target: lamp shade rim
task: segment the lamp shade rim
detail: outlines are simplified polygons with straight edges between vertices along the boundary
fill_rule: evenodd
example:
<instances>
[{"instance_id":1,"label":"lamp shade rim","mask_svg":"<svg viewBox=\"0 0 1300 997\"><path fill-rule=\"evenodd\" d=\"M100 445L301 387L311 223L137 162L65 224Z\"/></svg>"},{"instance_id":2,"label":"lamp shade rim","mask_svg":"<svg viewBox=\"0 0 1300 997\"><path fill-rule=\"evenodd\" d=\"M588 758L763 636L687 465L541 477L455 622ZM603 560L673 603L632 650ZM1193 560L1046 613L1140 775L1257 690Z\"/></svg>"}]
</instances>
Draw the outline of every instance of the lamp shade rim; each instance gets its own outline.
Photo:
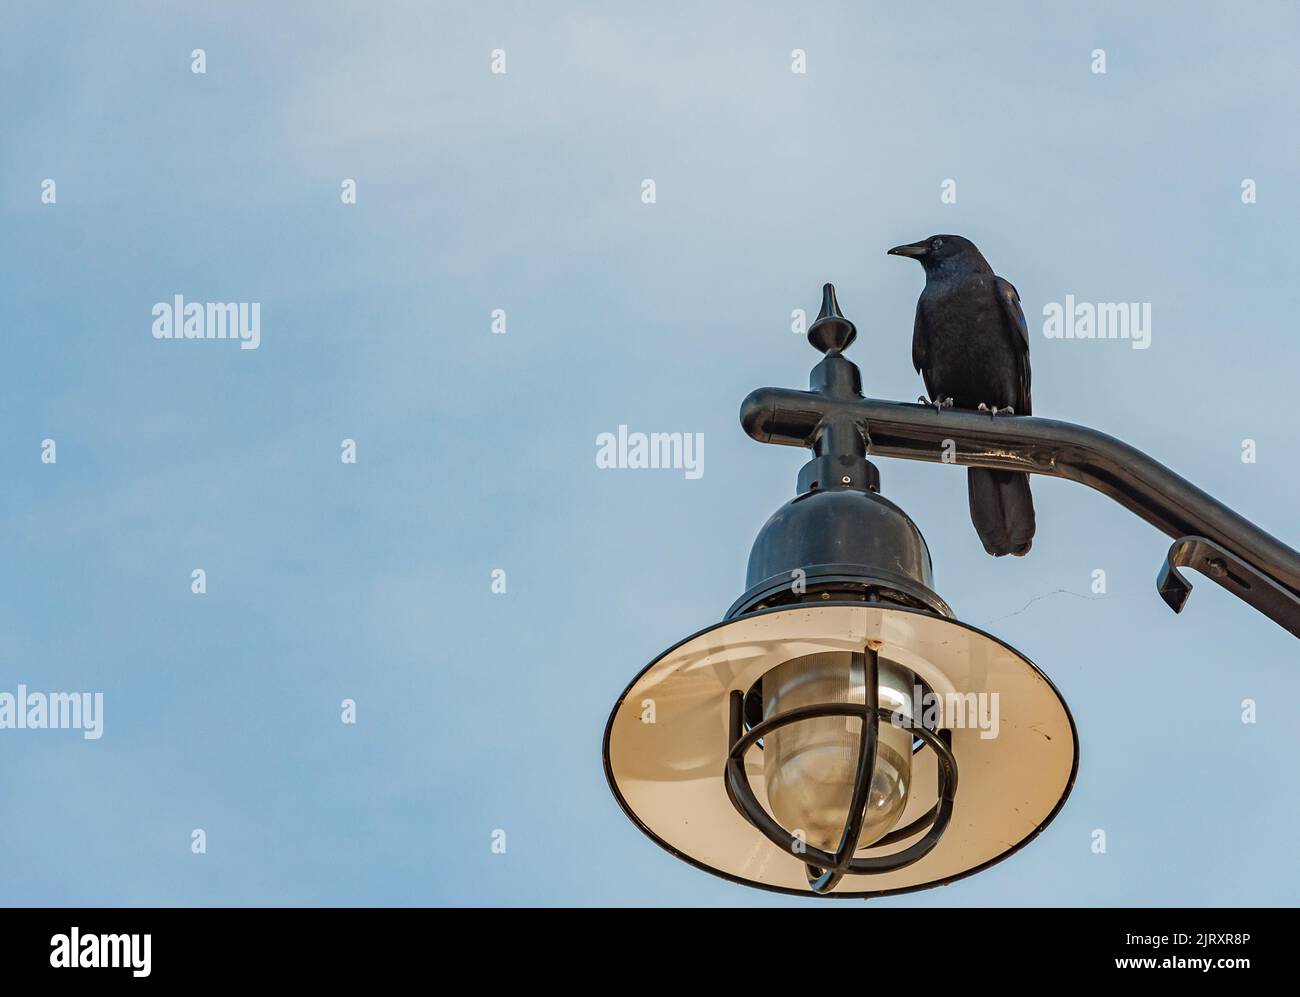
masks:
<instances>
[{"instance_id":1,"label":"lamp shade rim","mask_svg":"<svg viewBox=\"0 0 1300 997\"><path fill-rule=\"evenodd\" d=\"M1025 656L998 637L959 620L908 607L867 604L857 601L831 601L769 607L715 623L679 640L639 671L618 697L606 723L602 740L602 761L606 780L620 808L634 825L668 853L697 868L734 883L788 895L809 897L815 895L807 888L766 881L711 864L669 840L638 813L616 775L611 749L615 735L615 727L628 699L651 670L694 641L724 628L779 614L805 614L834 609L870 609L889 614L905 614L919 618L918 625L931 626L930 621L965 631L973 638L988 641L1016 660L1014 664L1027 666L1050 692L1069 732L1069 770L1057 796L1041 818L1015 841L975 864L919 882L873 889L849 888L869 885L873 877L864 875L851 876L842 889L823 895L835 899L861 899L909 893L955 882L987 869L1018 852L1032 841L1057 817L1070 797L1077 776L1079 760L1078 730L1066 701L1047 675ZM723 778L720 768L716 776L721 794ZM1064 754L1058 754L1058 767L1063 770ZM1044 798L1044 807L1051 797L1049 792Z\"/></svg>"}]
</instances>

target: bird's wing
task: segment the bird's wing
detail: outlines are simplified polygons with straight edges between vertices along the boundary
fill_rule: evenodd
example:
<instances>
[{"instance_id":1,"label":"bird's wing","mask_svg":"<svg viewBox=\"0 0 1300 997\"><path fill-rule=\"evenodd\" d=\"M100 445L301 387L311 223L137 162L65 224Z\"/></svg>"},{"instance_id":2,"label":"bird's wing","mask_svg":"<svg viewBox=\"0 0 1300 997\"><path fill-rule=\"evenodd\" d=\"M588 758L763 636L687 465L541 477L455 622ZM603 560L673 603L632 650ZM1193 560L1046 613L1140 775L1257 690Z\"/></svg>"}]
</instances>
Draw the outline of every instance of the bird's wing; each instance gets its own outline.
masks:
<instances>
[{"instance_id":1,"label":"bird's wing","mask_svg":"<svg viewBox=\"0 0 1300 997\"><path fill-rule=\"evenodd\" d=\"M914 324L914 332L912 348L912 359L915 370L921 374L929 397L934 399L939 392L931 382L929 350L930 337L923 310L921 300L918 300Z\"/></svg>"},{"instance_id":2,"label":"bird's wing","mask_svg":"<svg viewBox=\"0 0 1300 997\"><path fill-rule=\"evenodd\" d=\"M918 300L914 324L914 333L912 345L912 360L915 370L924 375L924 371L928 364L928 337L923 316L921 302Z\"/></svg>"},{"instance_id":3,"label":"bird's wing","mask_svg":"<svg viewBox=\"0 0 1300 997\"><path fill-rule=\"evenodd\" d=\"M1032 415L1031 394L1031 371L1029 355L1029 334L1027 324L1016 288L1008 281L1003 278L995 276L994 281L998 297L1005 314L1019 332L1019 340L1017 344L1021 349L1019 396L1015 409L1017 415Z\"/></svg>"}]
</instances>

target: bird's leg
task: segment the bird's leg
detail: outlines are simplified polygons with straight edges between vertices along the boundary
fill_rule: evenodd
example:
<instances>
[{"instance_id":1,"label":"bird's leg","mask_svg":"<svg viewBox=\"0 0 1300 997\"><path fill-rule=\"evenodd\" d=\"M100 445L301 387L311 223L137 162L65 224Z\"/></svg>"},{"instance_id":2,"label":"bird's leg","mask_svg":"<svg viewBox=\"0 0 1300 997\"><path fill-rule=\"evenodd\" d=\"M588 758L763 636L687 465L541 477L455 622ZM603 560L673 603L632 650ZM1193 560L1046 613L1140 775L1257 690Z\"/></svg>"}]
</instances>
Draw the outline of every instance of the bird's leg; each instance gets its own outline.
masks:
<instances>
[{"instance_id":1,"label":"bird's leg","mask_svg":"<svg viewBox=\"0 0 1300 997\"><path fill-rule=\"evenodd\" d=\"M978 406L978 411L988 413L992 418L1001 415L1015 415L1014 410L1011 406L1006 406L999 408L995 407L991 407L982 402Z\"/></svg>"},{"instance_id":2,"label":"bird's leg","mask_svg":"<svg viewBox=\"0 0 1300 997\"><path fill-rule=\"evenodd\" d=\"M954 401L953 397L941 398L937 398L932 401L923 395L918 397L918 402L924 405L934 407L939 414L944 408L953 407Z\"/></svg>"}]
</instances>

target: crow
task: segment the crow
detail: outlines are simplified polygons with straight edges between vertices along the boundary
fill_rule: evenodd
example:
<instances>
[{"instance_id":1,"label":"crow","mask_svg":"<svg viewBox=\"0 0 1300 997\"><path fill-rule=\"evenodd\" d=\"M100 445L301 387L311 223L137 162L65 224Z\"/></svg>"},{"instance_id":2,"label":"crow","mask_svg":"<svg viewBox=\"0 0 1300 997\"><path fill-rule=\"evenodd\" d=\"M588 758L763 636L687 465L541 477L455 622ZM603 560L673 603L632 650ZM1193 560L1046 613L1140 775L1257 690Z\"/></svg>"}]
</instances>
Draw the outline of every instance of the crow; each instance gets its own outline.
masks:
<instances>
[{"instance_id":1,"label":"crow","mask_svg":"<svg viewBox=\"0 0 1300 997\"><path fill-rule=\"evenodd\" d=\"M950 406L987 412L991 415L1031 415L1029 344L1028 329L1015 286L995 274L974 243L956 235L936 235L922 241L890 248L887 254L917 259L925 269L926 283L917 303L912 350L913 365L923 378L932 403L939 409ZM987 553L995 556L1027 554L1035 532L1035 513L1027 474L1020 472L971 467L968 471L968 490L971 519Z\"/></svg>"}]
</instances>

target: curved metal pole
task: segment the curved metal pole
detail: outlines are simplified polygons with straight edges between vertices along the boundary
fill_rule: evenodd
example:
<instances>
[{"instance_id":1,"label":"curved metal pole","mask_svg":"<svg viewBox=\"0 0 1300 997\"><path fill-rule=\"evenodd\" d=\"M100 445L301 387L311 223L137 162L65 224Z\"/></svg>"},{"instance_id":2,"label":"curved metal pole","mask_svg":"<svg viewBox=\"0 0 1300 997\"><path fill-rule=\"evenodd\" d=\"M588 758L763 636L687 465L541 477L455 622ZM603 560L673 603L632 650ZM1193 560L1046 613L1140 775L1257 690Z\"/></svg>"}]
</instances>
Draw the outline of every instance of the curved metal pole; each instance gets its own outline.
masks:
<instances>
[{"instance_id":1,"label":"curved metal pole","mask_svg":"<svg viewBox=\"0 0 1300 997\"><path fill-rule=\"evenodd\" d=\"M1182 566L1195 568L1300 637L1300 554L1152 458L1116 438L1080 425L1035 417L997 416L857 397L844 397L848 392L761 388L751 393L742 404L740 418L746 433L760 442L816 449L828 427L854 423L867 441L867 454L964 465L1018 470L1075 480L1103 493L1175 539L1158 578L1159 593L1177 613L1192 589L1177 569ZM832 353L826 360L848 361Z\"/></svg>"}]
</instances>

